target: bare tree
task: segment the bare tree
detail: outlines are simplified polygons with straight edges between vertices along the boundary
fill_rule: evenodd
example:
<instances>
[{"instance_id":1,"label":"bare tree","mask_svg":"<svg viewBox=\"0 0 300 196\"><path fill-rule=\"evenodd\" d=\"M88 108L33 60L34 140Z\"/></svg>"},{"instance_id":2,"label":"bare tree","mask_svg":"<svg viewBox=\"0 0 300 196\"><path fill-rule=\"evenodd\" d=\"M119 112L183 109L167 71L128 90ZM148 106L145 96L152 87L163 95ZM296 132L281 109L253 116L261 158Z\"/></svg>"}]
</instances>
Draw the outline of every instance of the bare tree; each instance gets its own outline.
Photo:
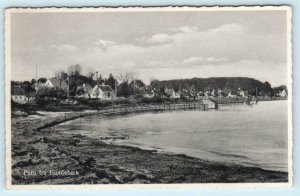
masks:
<instances>
[{"instance_id":1,"label":"bare tree","mask_svg":"<svg viewBox=\"0 0 300 196\"><path fill-rule=\"evenodd\" d=\"M121 82L122 83L126 83L128 84L137 79L136 74L133 72L129 72L121 74L120 74L118 78Z\"/></svg>"},{"instance_id":2,"label":"bare tree","mask_svg":"<svg viewBox=\"0 0 300 196\"><path fill-rule=\"evenodd\" d=\"M55 77L58 81L59 79L60 84L60 86L62 82L67 80L68 76L69 75L65 72L61 70L57 71L55 71L54 75L55 73Z\"/></svg>"},{"instance_id":3,"label":"bare tree","mask_svg":"<svg viewBox=\"0 0 300 196\"><path fill-rule=\"evenodd\" d=\"M79 75L81 74L82 69L80 65L78 64L74 64L76 65L72 65L68 67L68 72L70 76Z\"/></svg>"},{"instance_id":4,"label":"bare tree","mask_svg":"<svg viewBox=\"0 0 300 196\"><path fill-rule=\"evenodd\" d=\"M86 73L86 76L89 78L93 79L95 75L95 70L93 68L89 67Z\"/></svg>"}]
</instances>

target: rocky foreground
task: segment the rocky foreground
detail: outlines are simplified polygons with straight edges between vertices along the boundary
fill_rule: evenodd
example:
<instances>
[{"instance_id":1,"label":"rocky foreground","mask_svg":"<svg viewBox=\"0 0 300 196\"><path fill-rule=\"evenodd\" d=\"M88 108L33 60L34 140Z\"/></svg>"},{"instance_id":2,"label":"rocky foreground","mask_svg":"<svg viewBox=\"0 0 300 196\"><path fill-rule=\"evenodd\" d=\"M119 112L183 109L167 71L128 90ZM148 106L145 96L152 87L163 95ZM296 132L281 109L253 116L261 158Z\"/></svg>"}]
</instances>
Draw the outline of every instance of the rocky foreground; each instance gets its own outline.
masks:
<instances>
[{"instance_id":1,"label":"rocky foreground","mask_svg":"<svg viewBox=\"0 0 300 196\"><path fill-rule=\"evenodd\" d=\"M59 130L55 130L55 125L70 120L85 116L95 114L93 113L76 112L78 113L62 114L58 116L50 117L33 118L25 117L12 118L12 184L49 184L53 185L58 184L104 184L141 183L213 183L256 182L288 182L288 174L284 172L269 171L258 168L248 167L210 162L182 155L171 155L158 153L154 151L144 150L132 147L107 144L102 141L76 134L62 134Z\"/></svg>"}]
</instances>

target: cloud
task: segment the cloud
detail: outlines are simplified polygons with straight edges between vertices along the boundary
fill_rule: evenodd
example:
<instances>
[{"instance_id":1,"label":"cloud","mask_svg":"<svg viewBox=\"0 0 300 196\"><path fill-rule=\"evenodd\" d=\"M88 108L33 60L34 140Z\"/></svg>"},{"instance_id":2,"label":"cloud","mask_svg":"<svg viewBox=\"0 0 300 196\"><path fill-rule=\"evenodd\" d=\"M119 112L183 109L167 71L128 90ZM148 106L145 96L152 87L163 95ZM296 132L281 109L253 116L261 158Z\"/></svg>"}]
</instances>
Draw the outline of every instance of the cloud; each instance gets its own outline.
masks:
<instances>
[{"instance_id":1,"label":"cloud","mask_svg":"<svg viewBox=\"0 0 300 196\"><path fill-rule=\"evenodd\" d=\"M78 51L78 48L76 46L68 44L58 44L56 45L52 45L51 44L50 49L55 50L62 52L74 52Z\"/></svg>"},{"instance_id":2,"label":"cloud","mask_svg":"<svg viewBox=\"0 0 300 196\"><path fill-rule=\"evenodd\" d=\"M184 62L182 63L195 63L204 61L204 58L202 57L191 57L182 61Z\"/></svg>"},{"instance_id":3,"label":"cloud","mask_svg":"<svg viewBox=\"0 0 300 196\"><path fill-rule=\"evenodd\" d=\"M186 34L193 33L197 31L197 27L193 26L183 26L181 27L180 27L173 29L173 33L170 34L162 33L155 34L149 37L144 37L136 39L137 41L141 43L154 45L157 44L162 44L169 43L174 40L175 37L176 39L176 34Z\"/></svg>"},{"instance_id":4,"label":"cloud","mask_svg":"<svg viewBox=\"0 0 300 196\"><path fill-rule=\"evenodd\" d=\"M146 38L148 37L138 38L137 41L141 43L154 44L161 44L168 43L172 41L172 39L171 35L160 33L162 34L155 34L150 37Z\"/></svg>"},{"instance_id":5,"label":"cloud","mask_svg":"<svg viewBox=\"0 0 300 196\"><path fill-rule=\"evenodd\" d=\"M115 45L116 43L112 41L105 40L101 40L101 39L97 41L96 44L98 46L102 48L103 49L107 49L107 48Z\"/></svg>"},{"instance_id":6,"label":"cloud","mask_svg":"<svg viewBox=\"0 0 300 196\"><path fill-rule=\"evenodd\" d=\"M177 33L192 33L197 31L199 29L197 27L193 26L181 26L183 27L179 27L173 30L174 31Z\"/></svg>"},{"instance_id":7,"label":"cloud","mask_svg":"<svg viewBox=\"0 0 300 196\"><path fill-rule=\"evenodd\" d=\"M212 65L210 64L215 64L224 63L228 61L228 59L226 58L206 57L208 58L200 57L191 57L187 59L185 59L181 62L185 64L196 65L208 64Z\"/></svg>"},{"instance_id":8,"label":"cloud","mask_svg":"<svg viewBox=\"0 0 300 196\"><path fill-rule=\"evenodd\" d=\"M210 30L210 32L217 33L238 33L243 32L247 29L245 27L239 24L234 24L235 23L231 24L225 24L221 26Z\"/></svg>"},{"instance_id":9,"label":"cloud","mask_svg":"<svg viewBox=\"0 0 300 196\"><path fill-rule=\"evenodd\" d=\"M65 55L62 53L51 53L52 58L38 63L43 64L50 64L57 65L57 62L61 62L62 66L79 63L84 66L89 66L101 72L104 76L110 73L117 75L124 72L133 71L140 74L142 80L153 77L160 79L190 77L218 76L229 76L232 69L236 70L246 76L252 73L258 74L256 70L263 70L263 68L256 66L257 69L246 70L250 67L250 63L239 62L242 60L251 62L253 65L265 66L273 64L267 62L276 62L280 63L280 55L285 54L282 50L283 47L278 44L276 35L267 35L248 31L247 27L237 24L225 24L204 30L193 26L183 26L167 29L163 32L159 32L149 36L139 38L133 37L134 41L121 44L110 40L98 40L95 45L81 48L80 53L74 53L74 55ZM62 45L54 45L51 49L74 51L79 50L75 47ZM47 59L50 53L44 53L45 58L40 59ZM257 59L261 63L255 63ZM273 68L269 67L270 71Z\"/></svg>"}]
</instances>

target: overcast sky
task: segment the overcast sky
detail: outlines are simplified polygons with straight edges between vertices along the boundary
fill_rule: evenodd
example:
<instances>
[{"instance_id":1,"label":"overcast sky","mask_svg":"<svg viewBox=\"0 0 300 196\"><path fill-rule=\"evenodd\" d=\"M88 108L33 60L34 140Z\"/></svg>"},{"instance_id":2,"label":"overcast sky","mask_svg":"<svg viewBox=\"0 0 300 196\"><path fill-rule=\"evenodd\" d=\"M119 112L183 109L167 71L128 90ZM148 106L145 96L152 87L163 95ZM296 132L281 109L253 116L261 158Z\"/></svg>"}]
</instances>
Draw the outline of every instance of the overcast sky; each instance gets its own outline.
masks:
<instances>
[{"instance_id":1,"label":"overcast sky","mask_svg":"<svg viewBox=\"0 0 300 196\"><path fill-rule=\"evenodd\" d=\"M35 66L38 65L38 77L53 77L55 70L67 70L68 65L79 64L83 67L83 74L90 70L97 71L107 78L110 72L117 77L120 73L135 71L138 77L147 83L152 79L174 79L198 77L207 78L207 77L232 76L252 77L264 81L268 81L274 86L287 83L287 52L286 11L236 11L190 12L140 12L64 13L13 13L11 17L12 75L12 80L29 80L35 77Z\"/></svg>"}]
</instances>

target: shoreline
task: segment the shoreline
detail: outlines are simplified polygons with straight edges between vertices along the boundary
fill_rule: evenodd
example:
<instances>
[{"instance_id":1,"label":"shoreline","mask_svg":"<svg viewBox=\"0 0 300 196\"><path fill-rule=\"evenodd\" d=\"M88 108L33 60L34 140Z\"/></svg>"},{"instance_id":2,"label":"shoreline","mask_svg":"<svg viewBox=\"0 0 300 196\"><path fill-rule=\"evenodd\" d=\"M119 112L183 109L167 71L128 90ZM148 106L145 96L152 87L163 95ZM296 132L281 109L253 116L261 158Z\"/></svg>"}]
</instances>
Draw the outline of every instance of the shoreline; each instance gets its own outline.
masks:
<instances>
[{"instance_id":1,"label":"shoreline","mask_svg":"<svg viewBox=\"0 0 300 196\"><path fill-rule=\"evenodd\" d=\"M102 114L98 111L91 112L78 112L50 118L46 120L36 119L12 119L12 176L13 184L62 184L76 183L81 184L132 183L197 183L220 182L226 183L233 182L288 182L288 172L273 171L252 167L248 167L232 164L218 163L200 159L181 154L175 154L159 153L155 150L146 150L135 147L121 145L109 144L94 138L90 138L77 134L62 134L52 126L68 121L83 117L89 115ZM57 172L62 175L53 175ZM43 174L39 171L45 171Z\"/></svg>"}]
</instances>

